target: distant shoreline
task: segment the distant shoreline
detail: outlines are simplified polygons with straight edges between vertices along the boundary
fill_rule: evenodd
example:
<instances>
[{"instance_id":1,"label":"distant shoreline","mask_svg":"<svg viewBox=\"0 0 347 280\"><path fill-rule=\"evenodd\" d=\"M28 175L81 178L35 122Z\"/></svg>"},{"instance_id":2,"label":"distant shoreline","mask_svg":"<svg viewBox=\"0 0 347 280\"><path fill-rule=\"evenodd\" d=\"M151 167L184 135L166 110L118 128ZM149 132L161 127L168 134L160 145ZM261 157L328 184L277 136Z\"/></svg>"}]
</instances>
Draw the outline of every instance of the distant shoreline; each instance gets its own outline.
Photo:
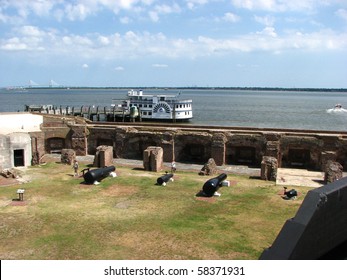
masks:
<instances>
[{"instance_id":1,"label":"distant shoreline","mask_svg":"<svg viewBox=\"0 0 347 280\"><path fill-rule=\"evenodd\" d=\"M170 90L174 89L183 90L233 90L254 91L292 91L315 92L347 92L347 88L293 88L271 87L194 87L150 87L125 87L127 86L121 87L115 87L81 86L70 86L72 87L65 86L61 86L51 87L47 86L38 87L40 86L34 87L28 87L15 86L11 87L3 87L1 88L9 91L21 89L22 90L28 90L33 89L37 90L44 89L58 89L67 90L72 89L70 90L77 89L105 89L124 90L131 89L162 90Z\"/></svg>"}]
</instances>

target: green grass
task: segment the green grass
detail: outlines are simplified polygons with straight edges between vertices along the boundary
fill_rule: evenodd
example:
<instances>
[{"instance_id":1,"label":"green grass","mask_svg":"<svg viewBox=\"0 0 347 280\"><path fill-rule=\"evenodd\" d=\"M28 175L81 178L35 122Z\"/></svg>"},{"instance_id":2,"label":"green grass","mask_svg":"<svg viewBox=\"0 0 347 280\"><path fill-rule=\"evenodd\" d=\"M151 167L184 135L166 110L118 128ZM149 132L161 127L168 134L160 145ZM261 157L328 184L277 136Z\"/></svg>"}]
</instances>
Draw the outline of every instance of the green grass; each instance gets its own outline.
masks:
<instances>
[{"instance_id":1,"label":"green grass","mask_svg":"<svg viewBox=\"0 0 347 280\"><path fill-rule=\"evenodd\" d=\"M100 185L83 185L83 178L74 178L72 167L53 162L39 167L30 167L25 174L31 176L31 181L23 185L7 186L0 187L0 259L7 259L234 259L257 259L265 248L270 246L286 220L294 216L309 188L295 187L302 195L295 201L284 201L277 193L283 189L269 182L228 174L228 180L238 182L232 187L219 189L223 196L206 201L196 199L195 195L209 177L203 177L191 172L178 172L175 176L175 180L164 187L155 185L159 173L148 172L127 167L117 166L118 177L104 179ZM16 197L16 188L25 188L25 206L12 206L12 199Z\"/></svg>"}]
</instances>

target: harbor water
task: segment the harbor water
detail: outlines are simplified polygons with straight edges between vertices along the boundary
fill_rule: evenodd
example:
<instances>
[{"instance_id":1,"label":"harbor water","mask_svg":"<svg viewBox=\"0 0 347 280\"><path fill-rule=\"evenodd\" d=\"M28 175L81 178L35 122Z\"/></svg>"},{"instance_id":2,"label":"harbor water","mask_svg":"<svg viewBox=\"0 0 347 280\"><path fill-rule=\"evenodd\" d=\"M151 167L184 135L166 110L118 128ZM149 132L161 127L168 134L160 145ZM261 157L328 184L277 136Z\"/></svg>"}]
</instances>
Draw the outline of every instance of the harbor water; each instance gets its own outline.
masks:
<instances>
[{"instance_id":1,"label":"harbor water","mask_svg":"<svg viewBox=\"0 0 347 280\"><path fill-rule=\"evenodd\" d=\"M191 124L202 125L243 127L299 129L316 130L347 131L347 110L332 110L336 104L341 104L343 108L347 108L347 92L313 91L284 91L209 89L154 89L144 89L145 94L157 93L162 94L180 94L180 99L193 99L193 113L194 117L190 122ZM114 99L125 99L128 89L38 89L30 88L25 90L16 90L0 89L0 112L15 112L24 110L25 105L53 105L58 107L105 106L110 107Z\"/></svg>"}]
</instances>

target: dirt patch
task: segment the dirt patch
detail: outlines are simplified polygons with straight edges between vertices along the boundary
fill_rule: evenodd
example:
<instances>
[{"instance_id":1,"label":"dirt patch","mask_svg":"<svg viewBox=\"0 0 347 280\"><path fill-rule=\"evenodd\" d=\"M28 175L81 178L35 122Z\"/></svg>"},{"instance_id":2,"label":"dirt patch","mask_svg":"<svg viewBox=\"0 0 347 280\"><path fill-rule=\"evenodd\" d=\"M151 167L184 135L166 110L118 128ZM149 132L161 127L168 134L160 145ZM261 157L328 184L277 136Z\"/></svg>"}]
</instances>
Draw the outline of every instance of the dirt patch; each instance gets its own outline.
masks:
<instances>
[{"instance_id":1,"label":"dirt patch","mask_svg":"<svg viewBox=\"0 0 347 280\"><path fill-rule=\"evenodd\" d=\"M106 196L119 196L130 195L136 193L138 190L138 188L133 186L111 186L106 189L102 190L101 193Z\"/></svg>"},{"instance_id":2,"label":"dirt patch","mask_svg":"<svg viewBox=\"0 0 347 280\"><path fill-rule=\"evenodd\" d=\"M216 198L214 197L196 197L196 200L200 201L204 201L207 202L212 203L216 202Z\"/></svg>"},{"instance_id":3,"label":"dirt patch","mask_svg":"<svg viewBox=\"0 0 347 280\"><path fill-rule=\"evenodd\" d=\"M117 203L115 206L116 208L121 209L128 209L131 205L132 204L131 201L124 201Z\"/></svg>"},{"instance_id":4,"label":"dirt patch","mask_svg":"<svg viewBox=\"0 0 347 280\"><path fill-rule=\"evenodd\" d=\"M115 239L120 245L128 248L136 253L131 256L131 258L136 259L135 255L141 255L145 259L151 259L166 260L170 259L175 260L181 260L189 258L192 255L198 256L199 259L219 259L218 254L212 249L201 248L197 247L195 243L188 240L181 239L174 235L157 231L143 231L141 232L129 232Z\"/></svg>"},{"instance_id":5,"label":"dirt patch","mask_svg":"<svg viewBox=\"0 0 347 280\"><path fill-rule=\"evenodd\" d=\"M10 204L8 205L13 206L25 206L27 205L27 201L12 200Z\"/></svg>"},{"instance_id":6,"label":"dirt patch","mask_svg":"<svg viewBox=\"0 0 347 280\"><path fill-rule=\"evenodd\" d=\"M12 178L6 178L2 176L0 176L0 187L3 186L8 186L15 185L19 183L16 179Z\"/></svg>"},{"instance_id":7,"label":"dirt patch","mask_svg":"<svg viewBox=\"0 0 347 280\"><path fill-rule=\"evenodd\" d=\"M236 186L237 185L237 181L228 181L230 182L230 186Z\"/></svg>"}]
</instances>

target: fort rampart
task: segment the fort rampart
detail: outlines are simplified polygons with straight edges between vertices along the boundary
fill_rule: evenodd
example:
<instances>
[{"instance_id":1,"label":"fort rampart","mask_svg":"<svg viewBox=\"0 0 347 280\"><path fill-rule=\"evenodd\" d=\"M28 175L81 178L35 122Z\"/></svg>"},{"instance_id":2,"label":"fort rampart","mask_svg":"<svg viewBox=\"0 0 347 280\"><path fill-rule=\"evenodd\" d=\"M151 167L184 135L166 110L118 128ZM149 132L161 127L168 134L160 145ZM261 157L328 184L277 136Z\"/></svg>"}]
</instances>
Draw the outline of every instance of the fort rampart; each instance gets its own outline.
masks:
<instances>
[{"instance_id":1,"label":"fort rampart","mask_svg":"<svg viewBox=\"0 0 347 280\"><path fill-rule=\"evenodd\" d=\"M186 125L164 124L122 123L107 123L85 122L83 119L44 115L41 136L37 132L32 135L33 151L41 155L45 153L59 153L63 148L74 149L77 155L95 154L97 147L101 145L113 146L114 158L142 159L144 150L149 146L157 146L163 148L163 161L168 162L174 160L181 162L204 164L212 157L218 165L224 165L239 164L260 167L263 156L270 156L276 158L279 167L305 168L315 170L323 170L328 160L338 161L346 170L347 166L347 132L311 131L249 128L209 127Z\"/></svg>"}]
</instances>

